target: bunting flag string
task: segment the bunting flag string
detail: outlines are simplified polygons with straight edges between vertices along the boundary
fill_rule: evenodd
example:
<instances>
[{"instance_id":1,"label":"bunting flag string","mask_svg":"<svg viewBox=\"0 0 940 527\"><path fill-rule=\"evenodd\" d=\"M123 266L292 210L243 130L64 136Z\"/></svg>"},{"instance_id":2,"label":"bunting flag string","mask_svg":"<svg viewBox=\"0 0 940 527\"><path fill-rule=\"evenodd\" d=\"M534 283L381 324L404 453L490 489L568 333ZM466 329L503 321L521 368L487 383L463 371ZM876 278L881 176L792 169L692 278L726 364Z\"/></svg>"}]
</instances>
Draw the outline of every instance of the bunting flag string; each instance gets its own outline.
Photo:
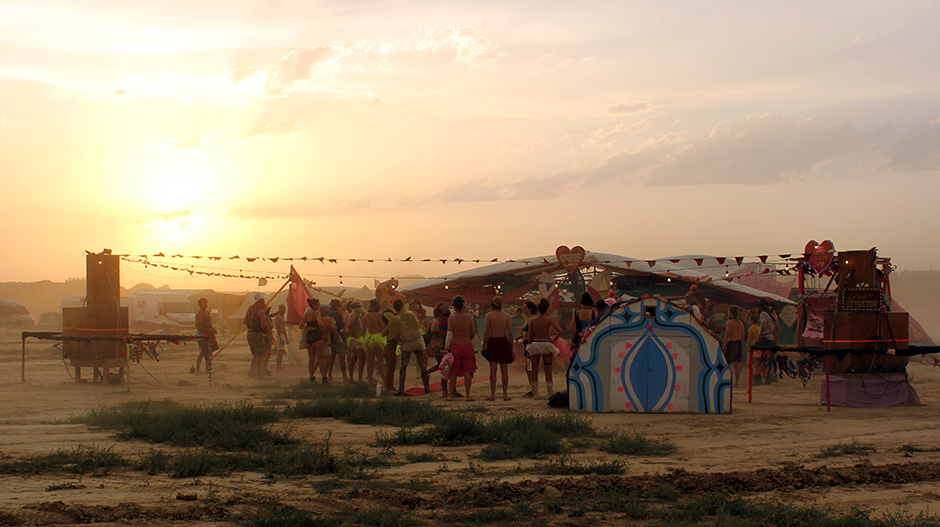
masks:
<instances>
[{"instance_id":1,"label":"bunting flag string","mask_svg":"<svg viewBox=\"0 0 940 527\"><path fill-rule=\"evenodd\" d=\"M261 281L290 278L288 274L267 273L251 270L232 269L192 264L188 265L173 264L162 262L155 262L147 258L136 258L124 255L120 257L125 262L143 265L145 269L150 266L158 268L190 273L190 275L257 280ZM698 283L707 283L721 280L731 282L755 275L767 275L773 273L780 275L790 275L798 266L788 266L782 269L773 269L766 267L760 270L730 275L727 271L724 277L707 275L703 276L691 276L679 274L676 270L650 273L656 275L674 279ZM368 279L386 279L386 276L338 275L307 274L313 276L329 278L339 278L341 283L343 276L347 278ZM415 276L415 279L426 280L445 277L435 277ZM507 262L516 262L528 264L533 262L525 260L510 260ZM646 261L650 268L655 266L655 260ZM308 285L313 286L317 282L307 281ZM595 262L617 264L621 261L613 262ZM544 257L541 263L550 263ZM631 261L627 261L629 269Z\"/></svg>"},{"instance_id":2,"label":"bunting flag string","mask_svg":"<svg viewBox=\"0 0 940 527\"><path fill-rule=\"evenodd\" d=\"M439 262L443 264L454 263L460 265L464 263L522 263L527 265L534 263L549 264L548 258L526 259L474 258L416 258L412 256L396 259L391 257L369 258L336 258L321 256L316 257L302 256L286 257L280 256L270 257L233 255L228 257L216 256L174 254L168 255L162 252L152 254L120 255L142 260L165 259L203 259L219 262L225 260L231 261L243 260L249 263L264 262L276 263L280 261L295 262L318 262L322 264L357 263L422 263ZM685 258L602 260L590 262L598 264L624 265L629 268L635 262L645 262L651 268L661 263L679 264L682 260L692 260L696 267L709 268L724 266L727 260L733 260L739 267L749 260L753 263L767 264L773 256L766 254L749 256L716 256ZM800 254L795 257L789 253L775 255L778 259L770 264L787 265L808 256ZM706 260L715 260L717 265L705 265Z\"/></svg>"}]
</instances>

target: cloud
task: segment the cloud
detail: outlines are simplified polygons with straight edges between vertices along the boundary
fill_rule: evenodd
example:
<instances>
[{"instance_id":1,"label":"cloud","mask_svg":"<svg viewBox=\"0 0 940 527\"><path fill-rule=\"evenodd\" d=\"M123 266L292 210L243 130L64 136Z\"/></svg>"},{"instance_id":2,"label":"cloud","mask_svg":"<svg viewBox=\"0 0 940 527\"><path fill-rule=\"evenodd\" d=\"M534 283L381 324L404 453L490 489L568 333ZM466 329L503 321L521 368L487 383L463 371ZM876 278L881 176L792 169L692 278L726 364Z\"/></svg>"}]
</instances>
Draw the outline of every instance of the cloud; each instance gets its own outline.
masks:
<instances>
[{"instance_id":1,"label":"cloud","mask_svg":"<svg viewBox=\"0 0 940 527\"><path fill-rule=\"evenodd\" d=\"M919 172L940 171L940 119L928 123L915 126L906 132L896 141L886 148L887 161L877 168L895 172Z\"/></svg>"},{"instance_id":2,"label":"cloud","mask_svg":"<svg viewBox=\"0 0 940 527\"><path fill-rule=\"evenodd\" d=\"M761 184L776 183L806 175L824 164L844 155L860 150L869 139L863 136L852 126L846 123L835 126L826 126L811 120L800 121L773 113L759 116L752 116L743 121L721 123L714 127L709 137L704 140L686 143L660 165L652 168L644 179L649 185L672 184L705 184L728 183Z\"/></svg>"},{"instance_id":3,"label":"cloud","mask_svg":"<svg viewBox=\"0 0 940 527\"><path fill-rule=\"evenodd\" d=\"M603 187L643 184L647 186L725 184L772 184L812 177L827 165L841 159L855 159L867 155L884 136L884 128L861 134L850 124L824 125L811 120L800 120L775 114L766 114L739 121L718 123L707 137L694 139L684 130L668 133L635 148L614 153L603 158L593 169L561 172L547 176L530 176L505 184L482 178L447 187L427 200L466 202L564 198ZM906 164L896 164L895 169L937 170L940 165L940 121L916 129L913 137L909 134L893 147ZM620 136L626 135L629 127L619 125L608 131L597 131L586 143L593 148L611 144ZM641 128L651 128L655 123L644 123Z\"/></svg>"},{"instance_id":4,"label":"cloud","mask_svg":"<svg viewBox=\"0 0 940 527\"><path fill-rule=\"evenodd\" d=\"M210 142L217 138L222 133L217 131L206 135L186 139L166 138L155 147L162 152L177 151L194 151L200 146Z\"/></svg>"},{"instance_id":5,"label":"cloud","mask_svg":"<svg viewBox=\"0 0 940 527\"><path fill-rule=\"evenodd\" d=\"M622 114L626 114L635 113L649 108L651 104L644 102L638 102L640 103L628 104L621 104L614 106L609 107L606 111L608 113Z\"/></svg>"},{"instance_id":6,"label":"cloud","mask_svg":"<svg viewBox=\"0 0 940 527\"><path fill-rule=\"evenodd\" d=\"M336 215L338 213L347 213L367 210L373 203L371 198L358 199L333 203L316 208L312 208L308 205L297 206L292 208L276 207L233 207L220 212L223 217L242 220L264 219L288 219L307 218Z\"/></svg>"},{"instance_id":7,"label":"cloud","mask_svg":"<svg viewBox=\"0 0 940 527\"><path fill-rule=\"evenodd\" d=\"M253 67L249 66L247 67L241 67L231 71L227 76L228 80L234 85L237 85L255 76L268 71L262 67Z\"/></svg>"},{"instance_id":8,"label":"cloud","mask_svg":"<svg viewBox=\"0 0 940 527\"><path fill-rule=\"evenodd\" d=\"M560 198L578 190L583 184L584 174L572 172L564 172L545 176L532 176L523 178L514 182L504 182L496 181L486 178L479 178L450 186L420 202L424 203L437 201L450 202L520 201L535 201Z\"/></svg>"},{"instance_id":9,"label":"cloud","mask_svg":"<svg viewBox=\"0 0 940 527\"><path fill-rule=\"evenodd\" d=\"M336 49L330 46L319 46L311 49L293 50L281 58L277 67L269 71L266 78L265 89L265 95L284 95L289 88L297 82L312 79L311 70L328 62L337 60L342 54L342 48Z\"/></svg>"},{"instance_id":10,"label":"cloud","mask_svg":"<svg viewBox=\"0 0 940 527\"><path fill-rule=\"evenodd\" d=\"M245 141L249 140L272 139L279 137L289 136L301 132L302 128L296 118L291 117L284 120L274 123L263 122L256 125L242 135L241 140Z\"/></svg>"},{"instance_id":11,"label":"cloud","mask_svg":"<svg viewBox=\"0 0 940 527\"><path fill-rule=\"evenodd\" d=\"M370 72L386 74L402 64L407 65L410 72L416 69L427 71L436 66L427 64L428 54L455 64L466 66L494 63L503 56L498 46L472 28L452 25L444 28L418 31L407 38L389 42L362 40L351 43L322 45L310 48L291 50L280 58L276 67L248 66L236 68L227 74L228 81L236 86L260 75L264 76L263 95L275 97L284 96L302 86L316 86L325 85L343 74L355 76Z\"/></svg>"},{"instance_id":12,"label":"cloud","mask_svg":"<svg viewBox=\"0 0 940 527\"><path fill-rule=\"evenodd\" d=\"M590 137L582 143L581 148L588 150L601 150L609 148L619 142L643 134L649 134L653 128L668 123L667 119L663 117L651 117L634 124L627 126L623 123L618 123L611 129L598 128L592 132Z\"/></svg>"},{"instance_id":13,"label":"cloud","mask_svg":"<svg viewBox=\"0 0 940 527\"><path fill-rule=\"evenodd\" d=\"M499 48L472 28L466 27L459 27L452 25L438 30L426 30L422 36L418 36L415 43L416 50L430 50L436 52L447 50L455 53L454 63L470 64L489 63L497 61L502 55Z\"/></svg>"},{"instance_id":14,"label":"cloud","mask_svg":"<svg viewBox=\"0 0 940 527\"><path fill-rule=\"evenodd\" d=\"M338 208L344 212L353 212L366 209L372 206L372 200L369 198L361 198L363 199L354 200L347 202Z\"/></svg>"}]
</instances>

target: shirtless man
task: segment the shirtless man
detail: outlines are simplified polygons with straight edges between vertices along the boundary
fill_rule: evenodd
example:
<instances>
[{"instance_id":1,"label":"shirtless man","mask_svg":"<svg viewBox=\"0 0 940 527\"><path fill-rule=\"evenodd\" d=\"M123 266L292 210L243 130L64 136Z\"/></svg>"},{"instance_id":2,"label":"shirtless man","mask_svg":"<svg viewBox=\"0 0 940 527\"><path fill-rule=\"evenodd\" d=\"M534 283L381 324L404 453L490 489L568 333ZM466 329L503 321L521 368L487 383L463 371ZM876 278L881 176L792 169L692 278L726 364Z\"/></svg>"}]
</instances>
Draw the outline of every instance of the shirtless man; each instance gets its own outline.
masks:
<instances>
[{"instance_id":1,"label":"shirtless man","mask_svg":"<svg viewBox=\"0 0 940 527\"><path fill-rule=\"evenodd\" d=\"M539 361L543 362L548 396L553 395L552 360L558 353L558 348L554 345L552 337L559 338L562 333L562 329L554 318L547 315L550 304L547 299L541 299L537 308L538 314L530 318L528 322L530 343L526 348L531 358L533 366L532 388L533 396L538 399L538 373Z\"/></svg>"},{"instance_id":2,"label":"shirtless man","mask_svg":"<svg viewBox=\"0 0 940 527\"><path fill-rule=\"evenodd\" d=\"M477 335L473 317L464 311L466 300L458 294L453 300L454 314L448 319L448 330L444 348L450 350L454 358L454 362L449 375L448 400L452 400L456 395L456 377L463 375L465 382L465 401L472 402L471 391L472 375L477 370L475 353L472 344L472 339Z\"/></svg>"},{"instance_id":3,"label":"shirtless man","mask_svg":"<svg viewBox=\"0 0 940 527\"><path fill-rule=\"evenodd\" d=\"M195 316L195 324L198 335L210 337L206 339L197 340L200 350L194 370L197 375L201 373L201 361L205 359L207 373L211 368L211 356L212 344L217 350L218 346L216 339L217 330L212 327L211 315L208 309L208 300L205 298L201 298L196 302L200 309Z\"/></svg>"},{"instance_id":4,"label":"shirtless man","mask_svg":"<svg viewBox=\"0 0 940 527\"><path fill-rule=\"evenodd\" d=\"M249 374L249 378L258 378L262 377L262 372L263 362L266 350L264 337L265 333L268 329L268 321L265 312L265 295L259 292L254 294L252 298L254 303L247 309L243 322L247 327L247 339L252 356L250 365Z\"/></svg>"},{"instance_id":5,"label":"shirtless man","mask_svg":"<svg viewBox=\"0 0 940 527\"><path fill-rule=\"evenodd\" d=\"M374 372L377 363L380 378L384 378L384 367L382 357L382 352L386 343L386 339L382 335L384 325L381 313L379 311L379 302L375 299L370 300L369 310L363 317L363 321L365 328L365 360L367 367L367 374L369 385L375 385Z\"/></svg>"},{"instance_id":6,"label":"shirtless man","mask_svg":"<svg viewBox=\"0 0 940 527\"><path fill-rule=\"evenodd\" d=\"M493 401L496 397L497 368L501 373L503 400L509 401L508 386L509 380L508 365L514 361L512 346L514 335L510 315L502 311L503 303L502 297L496 296L490 302L491 311L485 316L485 327L483 339L483 345L487 353L487 358L490 368L490 378L491 396L486 400Z\"/></svg>"}]
</instances>

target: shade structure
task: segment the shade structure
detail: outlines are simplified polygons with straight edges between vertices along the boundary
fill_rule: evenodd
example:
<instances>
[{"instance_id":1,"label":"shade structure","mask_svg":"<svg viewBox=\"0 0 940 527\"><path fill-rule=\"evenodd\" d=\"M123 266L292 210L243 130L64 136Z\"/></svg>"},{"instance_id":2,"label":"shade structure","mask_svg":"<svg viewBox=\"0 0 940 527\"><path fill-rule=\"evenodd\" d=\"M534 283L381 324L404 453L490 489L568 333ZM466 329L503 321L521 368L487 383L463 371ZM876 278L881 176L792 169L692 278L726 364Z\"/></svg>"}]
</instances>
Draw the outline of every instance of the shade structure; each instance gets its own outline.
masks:
<instances>
[{"instance_id":1,"label":"shade structure","mask_svg":"<svg viewBox=\"0 0 940 527\"><path fill-rule=\"evenodd\" d=\"M592 328L581 344L569 367L568 378L569 404L571 409L601 412L651 412L727 413L731 411L731 375L717 338L702 326L697 319L679 305L651 298L645 298L612 306L593 321Z\"/></svg>"}]
</instances>

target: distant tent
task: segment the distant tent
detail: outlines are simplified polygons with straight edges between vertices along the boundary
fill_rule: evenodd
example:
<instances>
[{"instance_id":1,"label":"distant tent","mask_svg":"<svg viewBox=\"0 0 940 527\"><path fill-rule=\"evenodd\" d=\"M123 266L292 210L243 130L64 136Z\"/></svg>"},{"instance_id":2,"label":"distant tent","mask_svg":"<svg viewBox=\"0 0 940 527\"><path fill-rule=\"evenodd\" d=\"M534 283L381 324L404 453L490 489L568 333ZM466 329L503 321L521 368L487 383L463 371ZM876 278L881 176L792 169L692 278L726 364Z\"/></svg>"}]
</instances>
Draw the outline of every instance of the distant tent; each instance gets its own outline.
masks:
<instances>
[{"instance_id":1,"label":"distant tent","mask_svg":"<svg viewBox=\"0 0 940 527\"><path fill-rule=\"evenodd\" d=\"M62 317L61 312L47 312L41 314L34 330L39 331L49 331L53 332L62 331Z\"/></svg>"},{"instance_id":2,"label":"distant tent","mask_svg":"<svg viewBox=\"0 0 940 527\"><path fill-rule=\"evenodd\" d=\"M11 329L27 329L31 328L35 325L35 321L25 306L15 300L5 299L0 299L0 327Z\"/></svg>"},{"instance_id":3,"label":"distant tent","mask_svg":"<svg viewBox=\"0 0 940 527\"><path fill-rule=\"evenodd\" d=\"M671 303L651 298L645 298L612 306L597 318L569 367L568 384L570 409L604 412L668 412L725 413L731 410L730 372L717 339L683 308Z\"/></svg>"}]
</instances>

